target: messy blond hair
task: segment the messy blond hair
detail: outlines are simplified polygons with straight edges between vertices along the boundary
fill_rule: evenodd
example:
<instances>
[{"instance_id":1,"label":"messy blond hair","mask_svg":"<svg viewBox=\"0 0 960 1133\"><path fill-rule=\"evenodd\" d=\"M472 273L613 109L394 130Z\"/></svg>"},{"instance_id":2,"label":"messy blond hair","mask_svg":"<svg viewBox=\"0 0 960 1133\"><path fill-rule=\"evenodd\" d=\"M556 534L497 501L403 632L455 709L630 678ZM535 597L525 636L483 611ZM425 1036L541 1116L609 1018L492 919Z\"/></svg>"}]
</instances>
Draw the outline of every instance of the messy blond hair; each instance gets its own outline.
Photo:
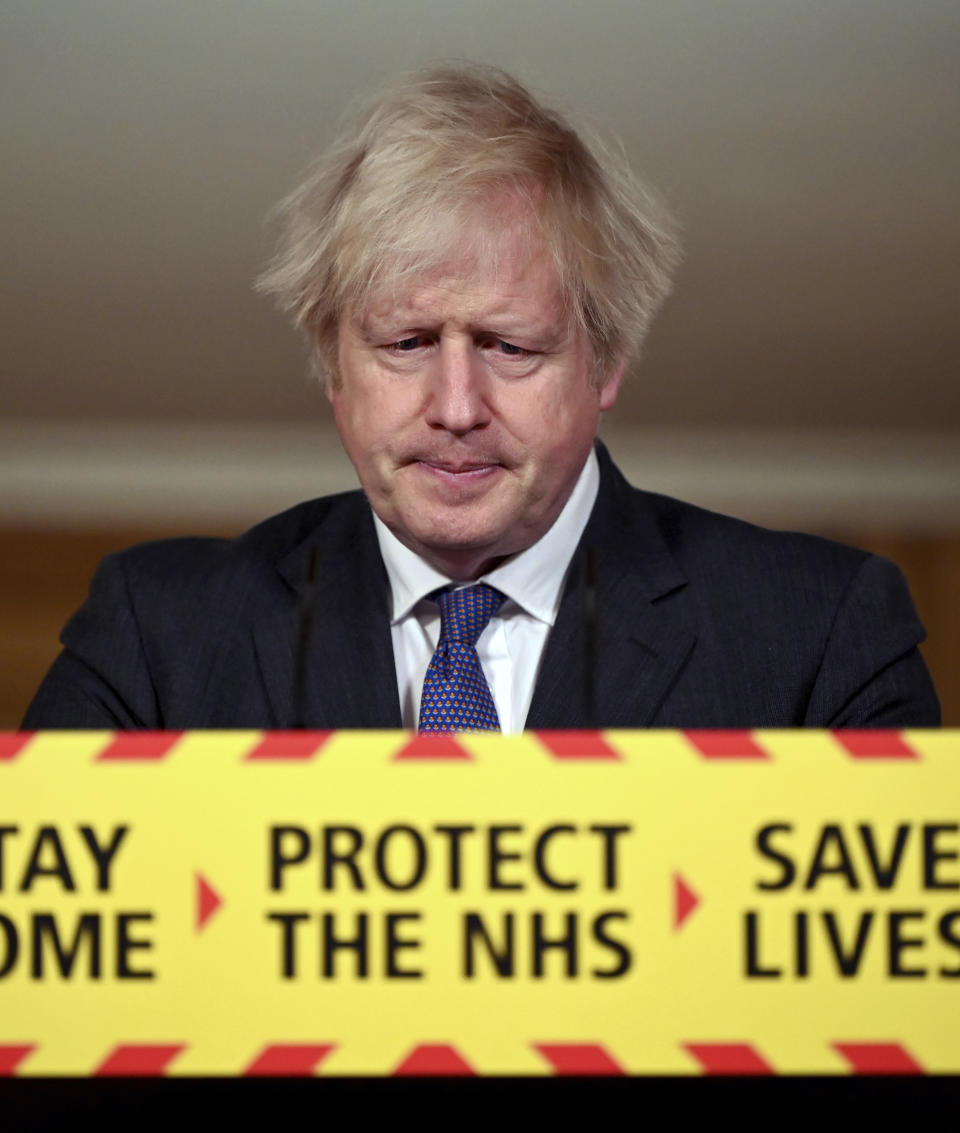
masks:
<instances>
[{"instance_id":1,"label":"messy blond hair","mask_svg":"<svg viewBox=\"0 0 960 1133\"><path fill-rule=\"evenodd\" d=\"M373 295L425 273L462 248L463 234L478 217L490 224L506 197L519 198L529 206L523 211L555 261L566 305L592 346L594 380L599 387L639 346L653 316L667 295L678 252L668 216L631 172L623 155L592 136L588 141L557 113L545 108L512 76L494 67L468 64L433 67L411 74L385 90L334 145L314 163L305 179L279 207L283 230L277 254L257 283L258 289L271 294L311 342L321 378L337 381L337 327L345 311L365 311Z\"/></svg>"}]
</instances>

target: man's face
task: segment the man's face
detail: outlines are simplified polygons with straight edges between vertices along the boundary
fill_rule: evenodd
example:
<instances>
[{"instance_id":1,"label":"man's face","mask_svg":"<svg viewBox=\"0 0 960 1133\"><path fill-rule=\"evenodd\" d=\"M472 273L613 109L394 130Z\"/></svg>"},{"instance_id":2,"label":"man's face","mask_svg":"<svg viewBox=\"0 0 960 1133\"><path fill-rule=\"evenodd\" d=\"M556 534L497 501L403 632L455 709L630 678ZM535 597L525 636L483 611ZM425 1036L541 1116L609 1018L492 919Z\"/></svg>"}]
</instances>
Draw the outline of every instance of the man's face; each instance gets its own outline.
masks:
<instances>
[{"instance_id":1,"label":"man's face","mask_svg":"<svg viewBox=\"0 0 960 1133\"><path fill-rule=\"evenodd\" d=\"M367 310L342 319L339 334L339 379L328 391L341 439L375 512L403 543L451 578L473 579L504 557L529 547L549 529L566 503L593 443L600 411L612 405L620 382L617 374L599 391L591 382L591 353L585 337L565 313L557 272L546 250L525 237L521 223L490 222L497 255L479 263L476 256L456 259Z\"/></svg>"}]
</instances>

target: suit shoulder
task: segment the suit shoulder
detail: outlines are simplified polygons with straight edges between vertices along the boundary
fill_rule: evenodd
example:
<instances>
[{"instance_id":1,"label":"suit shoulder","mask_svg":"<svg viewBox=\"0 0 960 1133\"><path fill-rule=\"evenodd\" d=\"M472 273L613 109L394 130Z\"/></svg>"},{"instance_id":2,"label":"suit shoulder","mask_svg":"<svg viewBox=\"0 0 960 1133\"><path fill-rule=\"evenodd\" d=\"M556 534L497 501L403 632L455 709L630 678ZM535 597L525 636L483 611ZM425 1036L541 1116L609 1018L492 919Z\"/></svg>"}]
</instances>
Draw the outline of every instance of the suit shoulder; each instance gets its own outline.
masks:
<instances>
[{"instance_id":1,"label":"suit shoulder","mask_svg":"<svg viewBox=\"0 0 960 1133\"><path fill-rule=\"evenodd\" d=\"M362 493L357 491L306 501L263 521L236 537L178 537L142 543L107 556L103 565L108 571L118 569L133 577L161 584L210 581L222 575L237 576L275 570L276 565L295 548L320 531L325 538L349 537L351 529L362 522L368 509Z\"/></svg>"},{"instance_id":2,"label":"suit shoulder","mask_svg":"<svg viewBox=\"0 0 960 1133\"><path fill-rule=\"evenodd\" d=\"M603 508L601 528L616 530L624 545L639 553L667 554L688 578L722 575L747 579L760 574L820 575L850 579L870 557L869 553L814 535L763 527L668 496L635 488L625 478L602 447L598 454L600 458Z\"/></svg>"},{"instance_id":3,"label":"suit shoulder","mask_svg":"<svg viewBox=\"0 0 960 1133\"><path fill-rule=\"evenodd\" d=\"M796 631L824 638L831 630L839 610L848 604L864 608L864 616L877 622L894 621L920 627L903 574L892 561L817 535L766 528L667 497L631 489L632 506L637 517L632 544L638 551L645 544L644 535L669 558L676 584L686 583L685 590L691 605L724 622L738 612L755 625L794 626Z\"/></svg>"},{"instance_id":4,"label":"suit shoulder","mask_svg":"<svg viewBox=\"0 0 960 1133\"><path fill-rule=\"evenodd\" d=\"M729 568L741 564L752 574L759 570L774 567L790 571L850 578L875 557L866 551L816 535L790 530L780 530L761 526L669 497L632 489L637 499L637 506L653 512L659 532L669 549L686 569L706 569L712 564Z\"/></svg>"},{"instance_id":5,"label":"suit shoulder","mask_svg":"<svg viewBox=\"0 0 960 1133\"><path fill-rule=\"evenodd\" d=\"M289 607L293 594L282 567L311 540L322 540L326 546L355 546L364 522L369 522L369 509L361 492L355 492L308 501L268 519L235 538L182 537L143 543L105 557L92 582L89 600L67 625L63 637L64 644L73 644L96 622L103 619L103 610L129 609L145 633L160 638L184 632L199 640L210 626L221 636L229 626L238 631L251 617Z\"/></svg>"}]
</instances>

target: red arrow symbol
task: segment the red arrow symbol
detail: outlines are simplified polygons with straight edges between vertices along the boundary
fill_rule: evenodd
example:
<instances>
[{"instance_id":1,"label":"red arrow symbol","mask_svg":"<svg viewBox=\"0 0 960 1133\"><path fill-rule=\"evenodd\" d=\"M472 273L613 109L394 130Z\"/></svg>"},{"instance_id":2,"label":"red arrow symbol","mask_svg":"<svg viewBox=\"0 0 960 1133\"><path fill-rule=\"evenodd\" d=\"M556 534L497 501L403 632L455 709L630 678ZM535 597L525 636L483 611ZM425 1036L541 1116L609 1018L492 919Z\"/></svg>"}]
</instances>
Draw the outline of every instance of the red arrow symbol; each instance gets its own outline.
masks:
<instances>
[{"instance_id":1,"label":"red arrow symbol","mask_svg":"<svg viewBox=\"0 0 960 1133\"><path fill-rule=\"evenodd\" d=\"M223 903L223 899L202 875L198 871L195 876L196 882L196 918L195 929L199 932L210 918Z\"/></svg>"},{"instance_id":2,"label":"red arrow symbol","mask_svg":"<svg viewBox=\"0 0 960 1133\"><path fill-rule=\"evenodd\" d=\"M700 897L687 883L679 873L674 873L674 931L679 929L700 903Z\"/></svg>"}]
</instances>

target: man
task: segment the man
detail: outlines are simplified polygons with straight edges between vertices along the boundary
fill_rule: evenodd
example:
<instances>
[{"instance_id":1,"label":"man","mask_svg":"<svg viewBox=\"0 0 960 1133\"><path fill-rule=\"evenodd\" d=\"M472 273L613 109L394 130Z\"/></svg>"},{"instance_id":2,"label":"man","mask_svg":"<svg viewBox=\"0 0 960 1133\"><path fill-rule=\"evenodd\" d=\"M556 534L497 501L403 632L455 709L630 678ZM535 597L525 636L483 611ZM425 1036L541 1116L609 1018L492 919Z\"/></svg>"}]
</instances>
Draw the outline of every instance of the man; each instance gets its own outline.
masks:
<instances>
[{"instance_id":1,"label":"man","mask_svg":"<svg viewBox=\"0 0 960 1133\"><path fill-rule=\"evenodd\" d=\"M621 727L897 726L938 724L938 703L916 646L924 637L899 571L888 562L812 537L769 532L629 487L595 439L600 414L614 405L626 364L667 292L676 249L664 220L617 157L586 141L506 74L481 67L428 70L398 84L322 159L285 206L286 232L279 254L263 282L308 336L344 444L364 491L303 504L232 541L182 540L149 545L109 558L97 574L89 600L63 631L64 648L27 715L27 727L418 727L424 729L616 726Z\"/></svg>"}]
</instances>

